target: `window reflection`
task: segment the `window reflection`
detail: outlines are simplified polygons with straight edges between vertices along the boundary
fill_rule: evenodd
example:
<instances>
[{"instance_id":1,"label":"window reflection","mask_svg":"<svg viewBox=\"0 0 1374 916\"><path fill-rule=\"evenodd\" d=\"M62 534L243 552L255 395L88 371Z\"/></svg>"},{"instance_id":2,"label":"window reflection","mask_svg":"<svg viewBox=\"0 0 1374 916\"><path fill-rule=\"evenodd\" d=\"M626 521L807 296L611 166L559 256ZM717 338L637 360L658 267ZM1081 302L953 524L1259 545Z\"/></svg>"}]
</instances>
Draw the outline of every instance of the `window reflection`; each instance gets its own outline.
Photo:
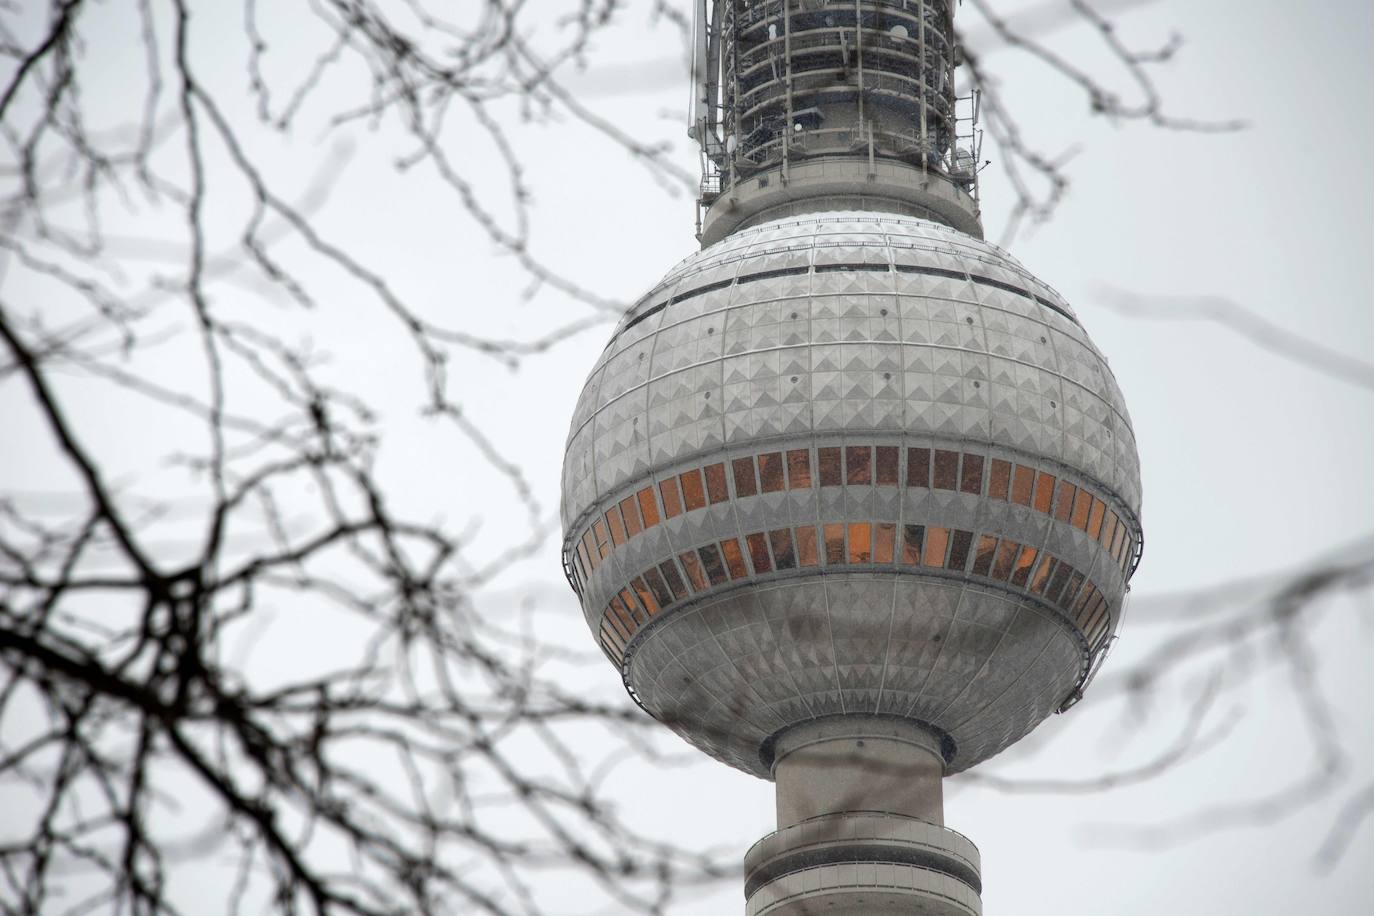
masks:
<instances>
[{"instance_id":1,"label":"window reflection","mask_svg":"<svg viewBox=\"0 0 1374 916\"><path fill-rule=\"evenodd\" d=\"M1012 570L1013 564L1019 550L1020 544L1005 538L1000 542L991 574L992 578L1001 581L1006 581Z\"/></svg>"},{"instance_id":2,"label":"window reflection","mask_svg":"<svg viewBox=\"0 0 1374 916\"><path fill-rule=\"evenodd\" d=\"M625 530L618 506L613 505L606 513L606 519L609 525L613 546L618 546L622 545L626 539Z\"/></svg>"},{"instance_id":3,"label":"window reflection","mask_svg":"<svg viewBox=\"0 0 1374 916\"><path fill-rule=\"evenodd\" d=\"M785 488L782 456L780 452L772 452L758 455L758 459L761 481L761 488L763 492L779 492Z\"/></svg>"},{"instance_id":4,"label":"window reflection","mask_svg":"<svg viewBox=\"0 0 1374 916\"><path fill-rule=\"evenodd\" d=\"M890 564L894 561L896 525L891 523L883 523L875 526L874 549L874 562L881 564Z\"/></svg>"},{"instance_id":5,"label":"window reflection","mask_svg":"<svg viewBox=\"0 0 1374 916\"><path fill-rule=\"evenodd\" d=\"M726 501L730 498L726 480L726 475L723 463L716 463L705 468L705 473L707 492L711 505Z\"/></svg>"},{"instance_id":6,"label":"window reflection","mask_svg":"<svg viewBox=\"0 0 1374 916\"><path fill-rule=\"evenodd\" d=\"M825 547L825 557L826 565L842 565L845 561L845 524L825 524L823 531Z\"/></svg>"},{"instance_id":7,"label":"window reflection","mask_svg":"<svg viewBox=\"0 0 1374 916\"><path fill-rule=\"evenodd\" d=\"M610 603L612 614L609 619L613 626L621 637L627 641L630 636L637 629L638 625L624 606L620 598L615 596Z\"/></svg>"},{"instance_id":8,"label":"window reflection","mask_svg":"<svg viewBox=\"0 0 1374 916\"><path fill-rule=\"evenodd\" d=\"M1086 531L1088 518L1091 510L1092 498L1090 494L1080 488L1075 499L1072 520L1073 526Z\"/></svg>"},{"instance_id":9,"label":"window reflection","mask_svg":"<svg viewBox=\"0 0 1374 916\"><path fill-rule=\"evenodd\" d=\"M1103 545L1109 552L1113 542L1119 519L1115 512L1108 510L1106 514L1100 540Z\"/></svg>"},{"instance_id":10,"label":"window reflection","mask_svg":"<svg viewBox=\"0 0 1374 916\"><path fill-rule=\"evenodd\" d=\"M927 527L923 555L923 565L933 567L944 567L949 539L949 529L944 527Z\"/></svg>"},{"instance_id":11,"label":"window reflection","mask_svg":"<svg viewBox=\"0 0 1374 916\"><path fill-rule=\"evenodd\" d=\"M680 601L689 596L689 592L675 563L670 559L659 564L659 568L663 575L676 600Z\"/></svg>"},{"instance_id":12,"label":"window reflection","mask_svg":"<svg viewBox=\"0 0 1374 916\"><path fill-rule=\"evenodd\" d=\"M720 546L723 552L728 571L732 579L740 579L748 577L748 573L744 560L741 546L737 538L731 538L720 542Z\"/></svg>"},{"instance_id":13,"label":"window reflection","mask_svg":"<svg viewBox=\"0 0 1374 916\"><path fill-rule=\"evenodd\" d=\"M772 566L767 544L767 539L763 533L754 533L748 535L746 539L754 571L757 574L772 572Z\"/></svg>"},{"instance_id":14,"label":"window reflection","mask_svg":"<svg viewBox=\"0 0 1374 916\"><path fill-rule=\"evenodd\" d=\"M1021 465L1016 465L1012 487L1012 501L1021 505L1030 506L1032 501L1032 490L1035 471L1031 468Z\"/></svg>"},{"instance_id":15,"label":"window reflection","mask_svg":"<svg viewBox=\"0 0 1374 916\"><path fill-rule=\"evenodd\" d=\"M867 485L871 483L871 447L846 446L845 450L846 468L846 482L850 485Z\"/></svg>"},{"instance_id":16,"label":"window reflection","mask_svg":"<svg viewBox=\"0 0 1374 916\"><path fill-rule=\"evenodd\" d=\"M633 622L628 632L633 633L636 627L646 622L648 618L630 588L626 586L619 594L619 599L628 610Z\"/></svg>"},{"instance_id":17,"label":"window reflection","mask_svg":"<svg viewBox=\"0 0 1374 916\"><path fill-rule=\"evenodd\" d=\"M953 490L957 488L957 473L959 453L945 450L934 450L934 465L933 486L938 489Z\"/></svg>"},{"instance_id":18,"label":"window reflection","mask_svg":"<svg viewBox=\"0 0 1374 916\"><path fill-rule=\"evenodd\" d=\"M804 567L813 567L818 565L818 554L817 533L815 528L811 526L803 526L796 530L797 549L800 565Z\"/></svg>"},{"instance_id":19,"label":"window reflection","mask_svg":"<svg viewBox=\"0 0 1374 916\"><path fill-rule=\"evenodd\" d=\"M948 564L948 568L952 570L963 571L966 566L972 542L972 532L961 530L957 530L952 533L950 556Z\"/></svg>"},{"instance_id":20,"label":"window reflection","mask_svg":"<svg viewBox=\"0 0 1374 916\"><path fill-rule=\"evenodd\" d=\"M1006 461L994 458L991 462L988 496L993 499L1006 500L1008 495L1008 490L1011 471L1011 464Z\"/></svg>"},{"instance_id":21,"label":"window reflection","mask_svg":"<svg viewBox=\"0 0 1374 916\"><path fill-rule=\"evenodd\" d=\"M917 525L904 525L903 530L902 561L905 565L919 565L921 559L924 536L924 527Z\"/></svg>"},{"instance_id":22,"label":"window reflection","mask_svg":"<svg viewBox=\"0 0 1374 916\"><path fill-rule=\"evenodd\" d=\"M972 575L989 576L997 545L997 538L987 535L982 535L979 539L971 571Z\"/></svg>"},{"instance_id":23,"label":"window reflection","mask_svg":"<svg viewBox=\"0 0 1374 916\"><path fill-rule=\"evenodd\" d=\"M610 544L606 524L604 519L599 518L594 522L593 529L598 552L603 559L610 554Z\"/></svg>"},{"instance_id":24,"label":"window reflection","mask_svg":"<svg viewBox=\"0 0 1374 916\"><path fill-rule=\"evenodd\" d=\"M1025 587L1028 583L1030 574L1038 554L1038 550L1026 544L1021 550L1015 562L1014 569L1011 579L1012 584L1019 587Z\"/></svg>"},{"instance_id":25,"label":"window reflection","mask_svg":"<svg viewBox=\"0 0 1374 916\"><path fill-rule=\"evenodd\" d=\"M603 615L601 630L603 645L612 648L614 654L619 660L623 660L625 644L624 639L617 631L609 616Z\"/></svg>"},{"instance_id":26,"label":"window reflection","mask_svg":"<svg viewBox=\"0 0 1374 916\"><path fill-rule=\"evenodd\" d=\"M1063 594L1059 597L1058 604L1061 608L1070 608L1078 593L1084 579L1083 575L1077 571L1073 571L1069 578L1068 582Z\"/></svg>"},{"instance_id":27,"label":"window reflection","mask_svg":"<svg viewBox=\"0 0 1374 916\"><path fill-rule=\"evenodd\" d=\"M811 475L810 454L809 449L794 449L787 452L788 470L788 484L790 489L801 489L810 488L812 484Z\"/></svg>"},{"instance_id":28,"label":"window reflection","mask_svg":"<svg viewBox=\"0 0 1374 916\"><path fill-rule=\"evenodd\" d=\"M839 486L842 482L841 459L841 449L837 447L826 447L817 449L821 486Z\"/></svg>"},{"instance_id":29,"label":"window reflection","mask_svg":"<svg viewBox=\"0 0 1374 916\"><path fill-rule=\"evenodd\" d=\"M777 568L781 570L792 569L796 567L796 558L790 529L783 528L769 531L769 539Z\"/></svg>"},{"instance_id":30,"label":"window reflection","mask_svg":"<svg viewBox=\"0 0 1374 916\"><path fill-rule=\"evenodd\" d=\"M712 585L721 585L728 581L727 573L718 548L714 545L706 545L697 549L707 576Z\"/></svg>"},{"instance_id":31,"label":"window reflection","mask_svg":"<svg viewBox=\"0 0 1374 916\"><path fill-rule=\"evenodd\" d=\"M1087 529L1087 533L1095 540L1100 537L1104 517L1106 508L1104 503L1099 499L1094 496Z\"/></svg>"},{"instance_id":32,"label":"window reflection","mask_svg":"<svg viewBox=\"0 0 1374 916\"><path fill-rule=\"evenodd\" d=\"M849 546L849 563L854 564L866 564L872 562L872 535L870 523L852 523L848 526Z\"/></svg>"},{"instance_id":33,"label":"window reflection","mask_svg":"<svg viewBox=\"0 0 1374 916\"><path fill-rule=\"evenodd\" d=\"M732 465L736 495L741 498L755 495L758 491L756 475L754 469L754 461L752 457L734 458Z\"/></svg>"},{"instance_id":34,"label":"window reflection","mask_svg":"<svg viewBox=\"0 0 1374 916\"><path fill-rule=\"evenodd\" d=\"M704 485L700 469L692 469L679 475L679 479L681 483L685 510L692 511L704 507L706 502Z\"/></svg>"},{"instance_id":35,"label":"window reflection","mask_svg":"<svg viewBox=\"0 0 1374 916\"><path fill-rule=\"evenodd\" d=\"M644 572L643 577L653 597L657 602L660 608L672 604L674 599L656 568L652 568Z\"/></svg>"},{"instance_id":36,"label":"window reflection","mask_svg":"<svg viewBox=\"0 0 1374 916\"><path fill-rule=\"evenodd\" d=\"M656 526L659 521L659 514L652 487L645 487L638 492L637 497L640 511L645 529Z\"/></svg>"},{"instance_id":37,"label":"window reflection","mask_svg":"<svg viewBox=\"0 0 1374 916\"><path fill-rule=\"evenodd\" d=\"M631 584L642 605L647 611L650 618L659 612L659 605L655 597L647 585L643 577L636 577Z\"/></svg>"},{"instance_id":38,"label":"window reflection","mask_svg":"<svg viewBox=\"0 0 1374 916\"><path fill-rule=\"evenodd\" d=\"M1072 566L1066 563L1060 562L1056 568L1051 578L1051 582L1045 596L1047 601L1053 604L1058 604L1058 600L1068 581L1074 571Z\"/></svg>"},{"instance_id":39,"label":"window reflection","mask_svg":"<svg viewBox=\"0 0 1374 916\"><path fill-rule=\"evenodd\" d=\"M695 591L702 591L708 588L708 582L703 568L695 552L684 552L678 556Z\"/></svg>"},{"instance_id":40,"label":"window reflection","mask_svg":"<svg viewBox=\"0 0 1374 916\"><path fill-rule=\"evenodd\" d=\"M911 487L928 488L930 480L930 450L925 448L908 448L907 486Z\"/></svg>"},{"instance_id":41,"label":"window reflection","mask_svg":"<svg viewBox=\"0 0 1374 916\"><path fill-rule=\"evenodd\" d=\"M876 483L881 486L897 486L899 481L899 449L894 446L878 446L876 450Z\"/></svg>"},{"instance_id":42,"label":"window reflection","mask_svg":"<svg viewBox=\"0 0 1374 916\"><path fill-rule=\"evenodd\" d=\"M1076 494L1076 487L1066 481L1060 481L1054 515L1059 520L1066 523L1070 521L1072 509Z\"/></svg>"},{"instance_id":43,"label":"window reflection","mask_svg":"<svg viewBox=\"0 0 1374 916\"><path fill-rule=\"evenodd\" d=\"M970 453L963 456L960 485L960 491L968 494L977 495L981 494L984 468L984 456Z\"/></svg>"},{"instance_id":44,"label":"window reflection","mask_svg":"<svg viewBox=\"0 0 1374 916\"><path fill-rule=\"evenodd\" d=\"M663 500L665 517L670 519L682 513L682 503L677 478L673 477L658 483Z\"/></svg>"},{"instance_id":45,"label":"window reflection","mask_svg":"<svg viewBox=\"0 0 1374 916\"><path fill-rule=\"evenodd\" d=\"M1034 508L1039 512L1046 514L1051 512L1054 491L1057 477L1040 471L1036 480L1034 496Z\"/></svg>"},{"instance_id":46,"label":"window reflection","mask_svg":"<svg viewBox=\"0 0 1374 916\"><path fill-rule=\"evenodd\" d=\"M632 495L620 502L619 507L625 523L627 537L631 538L641 533L642 527L637 507L636 496Z\"/></svg>"},{"instance_id":47,"label":"window reflection","mask_svg":"<svg viewBox=\"0 0 1374 916\"><path fill-rule=\"evenodd\" d=\"M1042 554L1039 565L1031 578L1030 589L1034 595L1042 595L1049 581L1052 572L1057 560L1048 554Z\"/></svg>"}]
</instances>

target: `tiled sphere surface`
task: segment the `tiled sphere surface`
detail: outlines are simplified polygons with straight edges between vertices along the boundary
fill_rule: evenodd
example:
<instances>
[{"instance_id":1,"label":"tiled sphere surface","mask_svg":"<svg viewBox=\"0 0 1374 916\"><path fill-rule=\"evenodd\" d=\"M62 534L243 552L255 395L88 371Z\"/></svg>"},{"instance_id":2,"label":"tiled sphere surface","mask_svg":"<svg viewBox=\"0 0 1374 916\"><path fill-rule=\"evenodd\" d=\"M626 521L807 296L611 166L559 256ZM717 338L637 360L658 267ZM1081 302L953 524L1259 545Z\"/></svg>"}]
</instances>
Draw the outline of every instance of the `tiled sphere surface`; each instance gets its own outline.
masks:
<instances>
[{"instance_id":1,"label":"tiled sphere surface","mask_svg":"<svg viewBox=\"0 0 1374 916\"><path fill-rule=\"evenodd\" d=\"M831 212L777 220L746 228L684 261L624 317L586 383L572 423L563 472L564 559L591 627L641 703L699 748L741 769L767 776L769 739L791 724L818 716L861 713L911 717L946 734L951 772L966 768L1011 745L1072 695L1115 628L1139 543L1140 476L1134 437L1121 393L1108 367L1063 299L996 247L925 219L868 212Z\"/></svg>"}]
</instances>

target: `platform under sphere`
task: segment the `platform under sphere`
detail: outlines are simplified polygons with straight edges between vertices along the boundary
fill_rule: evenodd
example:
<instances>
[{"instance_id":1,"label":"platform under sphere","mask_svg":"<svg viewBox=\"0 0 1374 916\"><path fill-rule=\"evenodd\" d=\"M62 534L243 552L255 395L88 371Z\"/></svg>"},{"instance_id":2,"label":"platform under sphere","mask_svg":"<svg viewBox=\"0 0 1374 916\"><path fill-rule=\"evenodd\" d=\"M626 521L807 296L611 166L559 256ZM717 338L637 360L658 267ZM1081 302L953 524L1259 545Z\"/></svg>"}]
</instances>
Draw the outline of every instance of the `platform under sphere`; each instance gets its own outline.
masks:
<instances>
[{"instance_id":1,"label":"platform under sphere","mask_svg":"<svg viewBox=\"0 0 1374 916\"><path fill-rule=\"evenodd\" d=\"M563 483L564 559L590 626L640 702L690 742L732 766L767 777L773 738L798 722L833 715L886 715L916 720L942 737L949 772L965 769L1008 747L1073 696L1117 625L1127 582L1140 553L1140 481L1135 439L1121 394L1107 365L1063 299L996 247L925 219L880 213L832 212L776 220L740 230L681 263L622 320L582 391L568 441Z\"/></svg>"}]
</instances>

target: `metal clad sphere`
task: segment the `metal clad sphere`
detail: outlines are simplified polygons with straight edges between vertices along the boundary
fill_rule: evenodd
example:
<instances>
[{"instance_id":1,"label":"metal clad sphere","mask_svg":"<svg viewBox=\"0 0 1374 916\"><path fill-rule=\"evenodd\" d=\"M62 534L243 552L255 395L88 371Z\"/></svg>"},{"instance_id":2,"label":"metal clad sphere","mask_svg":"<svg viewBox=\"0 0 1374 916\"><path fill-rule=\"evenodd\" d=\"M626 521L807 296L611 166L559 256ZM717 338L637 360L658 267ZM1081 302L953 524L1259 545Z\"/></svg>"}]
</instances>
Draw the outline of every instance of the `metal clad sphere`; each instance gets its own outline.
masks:
<instances>
[{"instance_id":1,"label":"metal clad sphere","mask_svg":"<svg viewBox=\"0 0 1374 916\"><path fill-rule=\"evenodd\" d=\"M933 222L891 214L843 211L780 219L743 229L681 263L623 319L583 389L568 441L563 483L564 561L593 631L642 705L703 750L745 771L767 776L769 739L791 724L827 715L869 713L917 719L945 736L950 771L966 768L1009 746L1072 696L1114 629L1141 541L1139 466L1129 417L1113 375L1063 299L996 247Z\"/></svg>"}]
</instances>

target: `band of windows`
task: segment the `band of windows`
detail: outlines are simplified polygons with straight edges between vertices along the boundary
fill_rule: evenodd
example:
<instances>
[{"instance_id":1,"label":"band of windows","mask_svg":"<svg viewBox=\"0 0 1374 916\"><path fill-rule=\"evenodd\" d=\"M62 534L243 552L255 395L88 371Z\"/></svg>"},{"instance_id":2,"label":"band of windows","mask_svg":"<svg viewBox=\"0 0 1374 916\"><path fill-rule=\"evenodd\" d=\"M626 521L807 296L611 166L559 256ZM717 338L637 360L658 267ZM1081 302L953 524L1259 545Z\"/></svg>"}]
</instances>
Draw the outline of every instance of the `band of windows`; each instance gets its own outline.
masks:
<instances>
[{"instance_id":1,"label":"band of windows","mask_svg":"<svg viewBox=\"0 0 1374 916\"><path fill-rule=\"evenodd\" d=\"M740 580L777 571L835 566L893 566L950 570L1005 583L1039 597L1072 617L1094 652L1107 637L1110 627L1109 603L1105 595L1081 571L1041 550L1009 539L957 529L886 522L842 522L758 532L705 545L670 558L636 576L610 602L603 612L599 637L604 649L616 664L623 663L626 646L637 631L661 611L692 596Z\"/></svg>"},{"instance_id":2,"label":"band of windows","mask_svg":"<svg viewBox=\"0 0 1374 916\"><path fill-rule=\"evenodd\" d=\"M645 487L619 501L592 522L575 543L572 558L573 578L579 594L593 571L617 547L665 519L732 499L729 482L733 480L734 498L819 486L860 485L897 486L951 490L1016 503L1070 524L1099 541L1129 579L1140 543L1129 522L1090 492L1040 469L976 453L914 447L851 445L815 448L802 448L741 457L682 472Z\"/></svg>"}]
</instances>

